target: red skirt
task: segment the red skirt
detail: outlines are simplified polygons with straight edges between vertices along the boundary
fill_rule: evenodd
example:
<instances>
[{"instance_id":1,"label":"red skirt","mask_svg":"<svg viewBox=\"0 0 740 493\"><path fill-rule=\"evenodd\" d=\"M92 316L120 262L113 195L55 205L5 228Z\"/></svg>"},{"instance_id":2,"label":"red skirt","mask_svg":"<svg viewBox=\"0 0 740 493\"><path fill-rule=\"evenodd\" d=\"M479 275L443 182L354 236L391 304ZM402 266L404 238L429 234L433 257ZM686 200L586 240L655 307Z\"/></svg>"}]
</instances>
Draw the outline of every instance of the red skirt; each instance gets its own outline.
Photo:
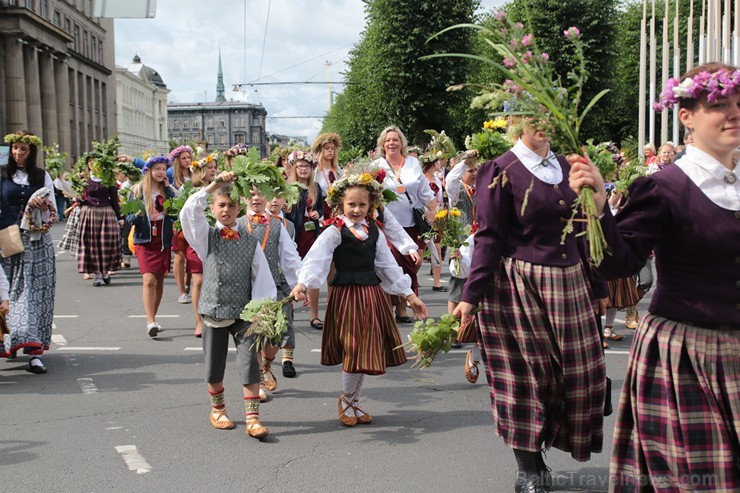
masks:
<instances>
[{"instance_id":1,"label":"red skirt","mask_svg":"<svg viewBox=\"0 0 740 493\"><path fill-rule=\"evenodd\" d=\"M407 255L403 255L397 250L391 246L391 251L397 263L402 269L405 274L409 275L411 282L411 288L414 293L418 295L418 288L419 286L417 274L421 266L416 265L411 257ZM407 233L417 245L419 249L425 249L426 245L419 235L416 227L404 227L404 229ZM400 297L393 297L394 303L400 300Z\"/></svg>"},{"instance_id":2,"label":"red skirt","mask_svg":"<svg viewBox=\"0 0 740 493\"><path fill-rule=\"evenodd\" d=\"M184 236L183 232L175 230L172 232L174 233L172 243L172 251L177 252L185 252L188 245L187 241Z\"/></svg>"},{"instance_id":3,"label":"red skirt","mask_svg":"<svg viewBox=\"0 0 740 493\"><path fill-rule=\"evenodd\" d=\"M150 243L136 244L136 255L139 267L140 273L163 274L169 273L171 260L171 248L162 249L162 235L152 236ZM158 231L162 232L163 220L154 221Z\"/></svg>"},{"instance_id":4,"label":"red skirt","mask_svg":"<svg viewBox=\"0 0 740 493\"><path fill-rule=\"evenodd\" d=\"M345 372L377 375L385 373L387 367L403 365L407 360L400 334L395 322L389 296L379 286L349 285L341 285L330 288L322 340L321 364L327 366L342 364Z\"/></svg>"},{"instance_id":5,"label":"red skirt","mask_svg":"<svg viewBox=\"0 0 740 493\"><path fill-rule=\"evenodd\" d=\"M203 273L203 265L201 260L198 256L194 249L186 242L185 256L186 258L186 272L190 274L196 273L201 274Z\"/></svg>"},{"instance_id":6,"label":"red skirt","mask_svg":"<svg viewBox=\"0 0 740 493\"><path fill-rule=\"evenodd\" d=\"M298 240L297 247L298 253L302 260L313 245L317 238L317 230L313 230L307 231L305 228L305 224L314 221L308 218L304 218L303 226L301 224L301 229Z\"/></svg>"}]
</instances>

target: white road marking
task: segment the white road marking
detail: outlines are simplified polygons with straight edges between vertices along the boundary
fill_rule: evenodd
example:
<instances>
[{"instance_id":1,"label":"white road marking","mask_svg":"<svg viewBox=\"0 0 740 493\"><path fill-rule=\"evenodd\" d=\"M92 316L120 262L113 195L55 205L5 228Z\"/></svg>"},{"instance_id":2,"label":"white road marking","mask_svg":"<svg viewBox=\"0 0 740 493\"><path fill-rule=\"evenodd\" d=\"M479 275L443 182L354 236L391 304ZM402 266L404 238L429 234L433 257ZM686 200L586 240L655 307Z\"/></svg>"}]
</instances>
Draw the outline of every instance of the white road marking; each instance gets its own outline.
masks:
<instances>
[{"instance_id":1,"label":"white road marking","mask_svg":"<svg viewBox=\"0 0 740 493\"><path fill-rule=\"evenodd\" d=\"M97 393L98 390L91 378L78 378L77 381L84 395L85 394L92 394Z\"/></svg>"},{"instance_id":2,"label":"white road marking","mask_svg":"<svg viewBox=\"0 0 740 493\"><path fill-rule=\"evenodd\" d=\"M201 347L188 347L184 348L184 351L203 351L203 348ZM229 349L228 347L228 351L232 352L236 352L236 348L234 348L230 347Z\"/></svg>"},{"instance_id":3,"label":"white road marking","mask_svg":"<svg viewBox=\"0 0 740 493\"><path fill-rule=\"evenodd\" d=\"M123 445L115 447L116 451L122 456L129 470L134 471L138 474L143 474L151 471L152 467L148 464L142 455L138 451L136 445Z\"/></svg>"},{"instance_id":4,"label":"white road marking","mask_svg":"<svg viewBox=\"0 0 740 493\"><path fill-rule=\"evenodd\" d=\"M67 346L63 347L60 347L56 350L63 351L117 351L121 349L121 347L74 347Z\"/></svg>"},{"instance_id":5,"label":"white road marking","mask_svg":"<svg viewBox=\"0 0 740 493\"><path fill-rule=\"evenodd\" d=\"M615 350L607 349L603 352L605 352L605 354L611 354L628 355L630 354L629 350Z\"/></svg>"},{"instance_id":6,"label":"white road marking","mask_svg":"<svg viewBox=\"0 0 740 493\"><path fill-rule=\"evenodd\" d=\"M123 429L123 427L121 426L118 426L114 427L110 427L104 428L107 430L112 430Z\"/></svg>"},{"instance_id":7,"label":"white road marking","mask_svg":"<svg viewBox=\"0 0 740 493\"><path fill-rule=\"evenodd\" d=\"M54 315L53 318L77 318L80 316L76 315Z\"/></svg>"},{"instance_id":8,"label":"white road marking","mask_svg":"<svg viewBox=\"0 0 740 493\"><path fill-rule=\"evenodd\" d=\"M57 334L53 334L51 337L51 341L56 344L62 346L66 346L67 342L63 335Z\"/></svg>"},{"instance_id":9,"label":"white road marking","mask_svg":"<svg viewBox=\"0 0 740 493\"><path fill-rule=\"evenodd\" d=\"M179 315L163 315L157 314L157 318L178 318L181 316ZM147 318L147 316L145 315L129 315L128 318Z\"/></svg>"},{"instance_id":10,"label":"white road marking","mask_svg":"<svg viewBox=\"0 0 740 493\"><path fill-rule=\"evenodd\" d=\"M52 330L56 330L57 329L57 325L53 322L52 323Z\"/></svg>"}]
</instances>

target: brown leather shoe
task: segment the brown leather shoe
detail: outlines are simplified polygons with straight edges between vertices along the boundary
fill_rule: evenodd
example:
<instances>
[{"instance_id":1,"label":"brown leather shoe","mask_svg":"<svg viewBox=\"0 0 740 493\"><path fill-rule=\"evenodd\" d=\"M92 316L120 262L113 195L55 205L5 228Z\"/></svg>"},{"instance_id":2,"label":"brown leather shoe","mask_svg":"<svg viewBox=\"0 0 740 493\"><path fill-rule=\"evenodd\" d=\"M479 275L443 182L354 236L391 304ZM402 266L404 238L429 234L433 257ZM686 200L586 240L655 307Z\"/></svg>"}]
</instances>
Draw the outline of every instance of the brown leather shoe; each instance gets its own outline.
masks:
<instances>
[{"instance_id":1,"label":"brown leather shoe","mask_svg":"<svg viewBox=\"0 0 740 493\"><path fill-rule=\"evenodd\" d=\"M344 411L345 409L350 410L354 410L352 404L346 401L343 396L339 396L338 411L340 421L346 426L353 427L357 425L358 421L357 416L347 416Z\"/></svg>"},{"instance_id":2,"label":"brown leather shoe","mask_svg":"<svg viewBox=\"0 0 740 493\"><path fill-rule=\"evenodd\" d=\"M271 362L267 361L263 359L261 370L261 381L264 385L265 389L272 392L277 388L277 380L274 374L271 369Z\"/></svg>"},{"instance_id":3,"label":"brown leather shoe","mask_svg":"<svg viewBox=\"0 0 740 493\"><path fill-rule=\"evenodd\" d=\"M235 423L227 417L225 410L215 410L215 409L210 412L210 422L214 428L224 430L228 429L232 429L235 427Z\"/></svg>"},{"instance_id":4,"label":"brown leather shoe","mask_svg":"<svg viewBox=\"0 0 740 493\"><path fill-rule=\"evenodd\" d=\"M260 403L263 403L267 401L268 399L268 395L265 391L263 387L263 386L262 382L260 385L259 392L259 397Z\"/></svg>"},{"instance_id":5,"label":"brown leather shoe","mask_svg":"<svg viewBox=\"0 0 740 493\"><path fill-rule=\"evenodd\" d=\"M464 370L465 368L465 376L467 381L472 384L476 383L479 377L480 372L478 366L479 362L472 360L472 350L466 354L465 363ZM472 367L470 362L472 361Z\"/></svg>"},{"instance_id":6,"label":"brown leather shoe","mask_svg":"<svg viewBox=\"0 0 740 493\"><path fill-rule=\"evenodd\" d=\"M355 400L352 405L356 415L357 423L362 424L371 424L373 419L371 415L360 409L359 405L359 401Z\"/></svg>"},{"instance_id":7,"label":"brown leather shoe","mask_svg":"<svg viewBox=\"0 0 740 493\"><path fill-rule=\"evenodd\" d=\"M258 418L257 418L247 420L246 429L247 434L251 437L260 439L265 437L269 435L269 430L264 426L260 422Z\"/></svg>"}]
</instances>

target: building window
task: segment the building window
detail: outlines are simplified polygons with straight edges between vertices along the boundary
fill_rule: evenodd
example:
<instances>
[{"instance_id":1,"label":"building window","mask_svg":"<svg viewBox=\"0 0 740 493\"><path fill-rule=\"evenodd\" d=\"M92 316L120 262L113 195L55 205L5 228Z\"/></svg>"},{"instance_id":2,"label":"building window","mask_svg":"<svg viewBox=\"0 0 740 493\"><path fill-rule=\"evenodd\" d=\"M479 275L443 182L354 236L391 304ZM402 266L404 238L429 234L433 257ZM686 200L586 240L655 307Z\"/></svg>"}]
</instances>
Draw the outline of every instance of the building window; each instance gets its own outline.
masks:
<instances>
[{"instance_id":1,"label":"building window","mask_svg":"<svg viewBox=\"0 0 740 493\"><path fill-rule=\"evenodd\" d=\"M90 44L90 56L93 61L97 61L96 59L97 45L95 36L91 35Z\"/></svg>"},{"instance_id":2,"label":"building window","mask_svg":"<svg viewBox=\"0 0 740 493\"><path fill-rule=\"evenodd\" d=\"M74 43L74 47L75 51L80 52L80 29L79 25L75 24L74 27L74 36L75 40Z\"/></svg>"},{"instance_id":3,"label":"building window","mask_svg":"<svg viewBox=\"0 0 740 493\"><path fill-rule=\"evenodd\" d=\"M213 118L208 118L207 123L207 127L209 128L213 128L214 122L213 123Z\"/></svg>"},{"instance_id":4,"label":"building window","mask_svg":"<svg viewBox=\"0 0 740 493\"><path fill-rule=\"evenodd\" d=\"M225 145L226 143L225 135L221 134L219 137L219 144L221 145Z\"/></svg>"},{"instance_id":5,"label":"building window","mask_svg":"<svg viewBox=\"0 0 740 493\"><path fill-rule=\"evenodd\" d=\"M199 124L198 120L194 120L192 125L194 129L195 129L199 128Z\"/></svg>"},{"instance_id":6,"label":"building window","mask_svg":"<svg viewBox=\"0 0 740 493\"><path fill-rule=\"evenodd\" d=\"M225 128L225 121L222 119L220 119L219 122L219 127L221 128Z\"/></svg>"},{"instance_id":7,"label":"building window","mask_svg":"<svg viewBox=\"0 0 740 493\"><path fill-rule=\"evenodd\" d=\"M41 0L41 15L44 19L48 18L48 0Z\"/></svg>"},{"instance_id":8,"label":"building window","mask_svg":"<svg viewBox=\"0 0 740 493\"><path fill-rule=\"evenodd\" d=\"M179 129L179 122L180 121L176 120L174 122L174 129Z\"/></svg>"},{"instance_id":9,"label":"building window","mask_svg":"<svg viewBox=\"0 0 740 493\"><path fill-rule=\"evenodd\" d=\"M188 129L189 127L189 122L188 120L184 120L183 123L183 129Z\"/></svg>"},{"instance_id":10,"label":"building window","mask_svg":"<svg viewBox=\"0 0 740 493\"><path fill-rule=\"evenodd\" d=\"M254 130L252 134L252 144L259 144L260 142L260 135L258 130Z\"/></svg>"},{"instance_id":11,"label":"building window","mask_svg":"<svg viewBox=\"0 0 740 493\"><path fill-rule=\"evenodd\" d=\"M61 16L60 12L55 12L53 18L53 22L56 26L61 28Z\"/></svg>"},{"instance_id":12,"label":"building window","mask_svg":"<svg viewBox=\"0 0 740 493\"><path fill-rule=\"evenodd\" d=\"M235 144L241 144L245 143L245 134L241 133L236 133L234 137L235 139Z\"/></svg>"},{"instance_id":13,"label":"building window","mask_svg":"<svg viewBox=\"0 0 740 493\"><path fill-rule=\"evenodd\" d=\"M73 33L72 32L71 27L71 21L70 19L65 17L64 24L64 30L69 34Z\"/></svg>"}]
</instances>

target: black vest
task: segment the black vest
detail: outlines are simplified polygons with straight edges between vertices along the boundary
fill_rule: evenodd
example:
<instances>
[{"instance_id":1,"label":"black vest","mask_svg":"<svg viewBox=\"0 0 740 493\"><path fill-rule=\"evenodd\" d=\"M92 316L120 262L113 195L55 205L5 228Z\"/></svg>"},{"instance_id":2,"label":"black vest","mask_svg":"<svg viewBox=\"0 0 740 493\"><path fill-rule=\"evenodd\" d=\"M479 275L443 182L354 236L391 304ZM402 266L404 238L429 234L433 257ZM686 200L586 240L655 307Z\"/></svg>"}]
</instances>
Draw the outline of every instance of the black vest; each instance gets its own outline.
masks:
<instances>
[{"instance_id":1,"label":"black vest","mask_svg":"<svg viewBox=\"0 0 740 493\"><path fill-rule=\"evenodd\" d=\"M375 273L375 260L376 244L380 234L375 224L371 222L368 227L368 238L362 241L355 237L347 226L343 226L340 230L342 240L333 253L333 259L337 275L329 282L330 286L341 285L380 285L380 280Z\"/></svg>"},{"instance_id":2,"label":"black vest","mask_svg":"<svg viewBox=\"0 0 740 493\"><path fill-rule=\"evenodd\" d=\"M44 180L35 185L17 185L14 181L3 176L2 179L2 188L0 192L2 203L0 207L0 229L4 229L13 224L20 224L23 212L31 195L44 186Z\"/></svg>"}]
</instances>

